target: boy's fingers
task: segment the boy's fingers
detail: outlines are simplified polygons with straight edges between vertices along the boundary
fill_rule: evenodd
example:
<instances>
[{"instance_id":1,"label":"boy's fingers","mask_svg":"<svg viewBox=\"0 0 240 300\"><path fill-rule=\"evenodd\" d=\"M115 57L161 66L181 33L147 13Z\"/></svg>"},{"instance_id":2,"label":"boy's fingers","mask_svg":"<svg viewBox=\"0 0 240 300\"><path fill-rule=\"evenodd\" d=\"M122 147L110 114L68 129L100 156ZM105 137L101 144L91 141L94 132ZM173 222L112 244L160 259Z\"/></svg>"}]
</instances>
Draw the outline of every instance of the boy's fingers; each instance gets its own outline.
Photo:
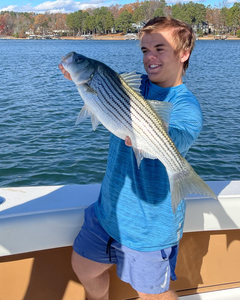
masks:
<instances>
[{"instance_id":1,"label":"boy's fingers","mask_svg":"<svg viewBox=\"0 0 240 300\"><path fill-rule=\"evenodd\" d=\"M125 143L126 145L131 147L132 145L130 137L127 136L125 139Z\"/></svg>"},{"instance_id":2,"label":"boy's fingers","mask_svg":"<svg viewBox=\"0 0 240 300\"><path fill-rule=\"evenodd\" d=\"M58 65L58 66L61 71L66 79L71 80L72 80L71 76L70 75L64 68L61 63Z\"/></svg>"}]
</instances>

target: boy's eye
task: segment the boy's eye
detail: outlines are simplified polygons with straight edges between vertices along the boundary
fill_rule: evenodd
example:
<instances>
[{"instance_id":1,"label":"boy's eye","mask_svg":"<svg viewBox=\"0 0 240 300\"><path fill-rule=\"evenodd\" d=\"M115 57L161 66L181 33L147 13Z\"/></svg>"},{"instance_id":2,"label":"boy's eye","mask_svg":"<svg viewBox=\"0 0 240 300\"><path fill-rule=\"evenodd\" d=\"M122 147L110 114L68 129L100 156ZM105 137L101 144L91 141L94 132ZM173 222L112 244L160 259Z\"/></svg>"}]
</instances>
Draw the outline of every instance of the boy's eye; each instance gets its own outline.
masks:
<instances>
[{"instance_id":1,"label":"boy's eye","mask_svg":"<svg viewBox=\"0 0 240 300\"><path fill-rule=\"evenodd\" d=\"M158 53L159 52L163 50L162 48L157 48Z\"/></svg>"}]
</instances>

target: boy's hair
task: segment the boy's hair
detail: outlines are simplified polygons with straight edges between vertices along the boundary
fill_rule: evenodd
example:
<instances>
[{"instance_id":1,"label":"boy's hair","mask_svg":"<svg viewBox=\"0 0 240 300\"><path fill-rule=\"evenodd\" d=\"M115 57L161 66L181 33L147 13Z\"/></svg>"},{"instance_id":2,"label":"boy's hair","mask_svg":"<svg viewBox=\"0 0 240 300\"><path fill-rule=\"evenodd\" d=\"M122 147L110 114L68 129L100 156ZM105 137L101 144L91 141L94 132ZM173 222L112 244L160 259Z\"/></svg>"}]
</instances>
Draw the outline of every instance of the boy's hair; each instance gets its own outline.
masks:
<instances>
[{"instance_id":1,"label":"boy's hair","mask_svg":"<svg viewBox=\"0 0 240 300\"><path fill-rule=\"evenodd\" d=\"M141 39L144 33L148 33L155 32L160 30L164 30L168 29L173 30L172 33L172 41L175 48L175 51L178 55L181 51L190 53L189 58L184 62L183 66L183 70L184 74L187 68L188 68L190 56L195 44L195 35L191 26L184 22L170 17L155 17L147 22L144 26L140 31L139 38Z\"/></svg>"}]
</instances>

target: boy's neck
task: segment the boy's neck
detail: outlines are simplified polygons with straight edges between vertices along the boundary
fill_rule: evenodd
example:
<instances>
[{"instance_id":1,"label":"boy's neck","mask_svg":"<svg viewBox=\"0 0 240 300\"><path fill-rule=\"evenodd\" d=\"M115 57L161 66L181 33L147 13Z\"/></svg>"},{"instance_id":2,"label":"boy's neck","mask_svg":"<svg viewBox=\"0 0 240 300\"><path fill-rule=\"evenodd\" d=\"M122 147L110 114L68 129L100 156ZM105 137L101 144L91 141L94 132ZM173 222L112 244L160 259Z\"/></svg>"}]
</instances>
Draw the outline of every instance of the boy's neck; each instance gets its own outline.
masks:
<instances>
[{"instance_id":1,"label":"boy's neck","mask_svg":"<svg viewBox=\"0 0 240 300\"><path fill-rule=\"evenodd\" d=\"M169 88L178 86L182 84L183 84L183 82L182 77L179 79L174 81L174 80L171 82L167 81L169 82L151 82L163 88Z\"/></svg>"}]
</instances>

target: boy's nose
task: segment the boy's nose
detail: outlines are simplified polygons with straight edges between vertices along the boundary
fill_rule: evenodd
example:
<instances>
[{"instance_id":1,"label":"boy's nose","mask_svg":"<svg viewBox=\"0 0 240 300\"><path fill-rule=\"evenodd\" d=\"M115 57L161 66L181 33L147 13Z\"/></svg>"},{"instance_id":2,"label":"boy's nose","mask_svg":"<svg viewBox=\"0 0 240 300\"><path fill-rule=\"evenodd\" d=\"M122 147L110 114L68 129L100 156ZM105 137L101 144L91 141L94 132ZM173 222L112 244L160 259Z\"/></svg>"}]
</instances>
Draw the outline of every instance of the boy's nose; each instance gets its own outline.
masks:
<instances>
[{"instance_id":1,"label":"boy's nose","mask_svg":"<svg viewBox=\"0 0 240 300\"><path fill-rule=\"evenodd\" d=\"M147 54L147 58L156 58L156 56L153 51L149 51Z\"/></svg>"}]
</instances>

